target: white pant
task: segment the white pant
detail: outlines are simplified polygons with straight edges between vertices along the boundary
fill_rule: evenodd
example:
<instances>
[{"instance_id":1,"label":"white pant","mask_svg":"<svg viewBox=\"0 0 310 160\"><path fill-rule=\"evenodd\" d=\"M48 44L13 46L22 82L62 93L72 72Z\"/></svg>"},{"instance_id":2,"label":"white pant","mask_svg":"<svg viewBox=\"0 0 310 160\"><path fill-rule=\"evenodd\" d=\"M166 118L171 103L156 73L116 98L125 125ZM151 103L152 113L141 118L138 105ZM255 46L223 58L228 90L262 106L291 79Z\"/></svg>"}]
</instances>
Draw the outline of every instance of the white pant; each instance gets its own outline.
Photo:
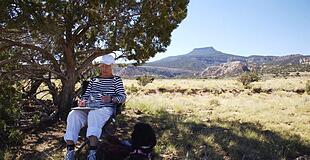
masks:
<instances>
[{"instance_id":1,"label":"white pant","mask_svg":"<svg viewBox=\"0 0 310 160\"><path fill-rule=\"evenodd\" d=\"M114 109L110 107L105 107L98 109L89 111L77 110L72 110L69 114L67 118L67 125L66 132L64 137L64 141L71 140L75 143L77 142L80 129L86 125L86 122L88 127L86 137L93 136L97 136L95 137L100 138L102 130L102 128L114 112Z\"/></svg>"}]
</instances>

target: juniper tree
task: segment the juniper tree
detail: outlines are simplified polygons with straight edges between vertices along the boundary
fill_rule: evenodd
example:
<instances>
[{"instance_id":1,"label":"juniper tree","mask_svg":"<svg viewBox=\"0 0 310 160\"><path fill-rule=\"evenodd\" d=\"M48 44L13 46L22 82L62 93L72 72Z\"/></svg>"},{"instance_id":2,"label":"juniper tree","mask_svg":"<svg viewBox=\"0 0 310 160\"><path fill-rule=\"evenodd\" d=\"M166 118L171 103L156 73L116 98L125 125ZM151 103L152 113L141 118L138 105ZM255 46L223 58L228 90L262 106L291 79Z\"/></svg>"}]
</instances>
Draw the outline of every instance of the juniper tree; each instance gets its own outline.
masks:
<instances>
[{"instance_id":1,"label":"juniper tree","mask_svg":"<svg viewBox=\"0 0 310 160\"><path fill-rule=\"evenodd\" d=\"M56 85L49 79L40 74L42 78L49 87L53 97L54 103L59 106L59 110L63 118L67 114L73 99L76 93L75 89L75 85L87 71L91 63L96 57L111 53L115 53L117 59L122 58L135 61L137 63L143 63L159 52L164 52L170 43L172 31L177 28L181 21L186 17L187 11L188 0L94 0L87 1L83 0L45 0L41 1L35 0L2 0L0 7L0 53L10 49L19 49L14 58L19 59L14 61L14 63L18 62L24 65L26 70L37 70L42 71L61 81L61 85Z\"/></svg>"}]
</instances>

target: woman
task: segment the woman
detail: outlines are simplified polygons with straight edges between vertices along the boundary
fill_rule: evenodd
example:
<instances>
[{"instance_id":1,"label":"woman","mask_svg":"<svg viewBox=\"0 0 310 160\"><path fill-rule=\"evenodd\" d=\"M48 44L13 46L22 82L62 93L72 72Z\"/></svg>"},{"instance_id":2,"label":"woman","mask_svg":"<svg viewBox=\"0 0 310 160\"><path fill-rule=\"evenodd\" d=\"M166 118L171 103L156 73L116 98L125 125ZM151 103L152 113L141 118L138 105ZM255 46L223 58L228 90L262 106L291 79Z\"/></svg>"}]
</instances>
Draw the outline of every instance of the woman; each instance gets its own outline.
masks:
<instances>
[{"instance_id":1,"label":"woman","mask_svg":"<svg viewBox=\"0 0 310 160\"><path fill-rule=\"evenodd\" d=\"M122 80L120 77L113 75L112 66L115 62L113 56L109 55L104 55L99 62L100 72L100 77L93 78L88 85L85 93L82 98L78 103L78 107L85 107L87 103L91 101L100 103L91 103L97 106L91 106L99 109L84 111L86 110L74 110L69 113L67 120L67 126L66 133L64 137L67 144L67 152L65 158L67 160L74 160L74 146L77 141L79 132L81 128L87 124L88 127L86 135L89 139L90 142L89 153L87 157L88 160L96 160L96 152L98 139L100 138L103 126L113 114L115 110L115 105L119 103L124 103L126 99L126 96Z\"/></svg>"}]
</instances>

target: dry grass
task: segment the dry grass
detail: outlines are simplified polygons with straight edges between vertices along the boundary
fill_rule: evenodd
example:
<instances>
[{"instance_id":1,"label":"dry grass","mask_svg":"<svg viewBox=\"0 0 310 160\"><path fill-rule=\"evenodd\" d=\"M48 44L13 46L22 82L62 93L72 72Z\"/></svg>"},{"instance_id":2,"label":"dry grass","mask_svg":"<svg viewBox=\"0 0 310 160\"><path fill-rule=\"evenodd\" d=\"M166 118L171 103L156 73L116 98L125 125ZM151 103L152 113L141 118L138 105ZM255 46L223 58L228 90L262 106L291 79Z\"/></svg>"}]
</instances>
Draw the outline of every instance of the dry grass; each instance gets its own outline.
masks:
<instances>
[{"instance_id":1,"label":"dry grass","mask_svg":"<svg viewBox=\"0 0 310 160\"><path fill-rule=\"evenodd\" d=\"M242 85L234 79L219 79L221 80L215 79L155 79L153 82L142 88L146 90L149 89L156 89L160 88L173 89L204 89L202 88L216 89L220 88L227 89L239 88L243 86ZM125 80L125 82L124 83L126 87L131 87L132 85L137 86L138 86L138 84L136 80Z\"/></svg>"},{"instance_id":2,"label":"dry grass","mask_svg":"<svg viewBox=\"0 0 310 160\"><path fill-rule=\"evenodd\" d=\"M263 81L255 82L253 83L253 87L260 87L263 89L281 90L290 90L305 89L306 83L307 82L306 80L310 78L305 76L303 77L291 77L286 79L284 78L277 78L267 79Z\"/></svg>"},{"instance_id":3,"label":"dry grass","mask_svg":"<svg viewBox=\"0 0 310 160\"><path fill-rule=\"evenodd\" d=\"M156 159L223 159L227 160L242 159L292 159L310 153L310 97L306 92L302 93L294 92L299 89L305 89L307 80L309 80L310 76L282 78L265 78L258 82L252 83L250 88L246 89L242 84L235 79L175 79L171 80L165 79L156 79L151 83L144 87L139 86L136 80L124 80L129 100L126 104L126 111L120 117L118 121L119 128L126 131L119 133L121 137L129 137L131 129L135 122L140 121L149 123L154 127L158 139L158 143L155 149L156 153ZM271 92L253 92L253 88L260 88L263 90L271 90ZM58 159L62 153L57 153L54 157Z\"/></svg>"},{"instance_id":4,"label":"dry grass","mask_svg":"<svg viewBox=\"0 0 310 160\"><path fill-rule=\"evenodd\" d=\"M287 92L299 89L305 89L306 80L310 77L292 77L287 79L269 79L251 84L266 90L271 89L274 91L270 93L253 94L252 89L245 89L240 83L233 79L215 80L157 80L143 88L136 86L144 91L137 95L128 95L133 97L127 104L127 109L141 111L144 115L138 120L150 122L157 130L157 135L159 139L159 143L156 149L158 156L164 159L198 159L202 158L221 159L291 159L302 155L310 153L310 96L306 93L300 94L293 92ZM184 94L176 92L166 92L164 93L158 92L146 95L142 93L148 90L157 90L161 88L171 89L182 88L186 89L199 88L238 90L244 90L237 94L226 92L219 94L213 94L212 92L192 94ZM128 87L135 86L136 82L132 80L126 80L124 84Z\"/></svg>"}]
</instances>

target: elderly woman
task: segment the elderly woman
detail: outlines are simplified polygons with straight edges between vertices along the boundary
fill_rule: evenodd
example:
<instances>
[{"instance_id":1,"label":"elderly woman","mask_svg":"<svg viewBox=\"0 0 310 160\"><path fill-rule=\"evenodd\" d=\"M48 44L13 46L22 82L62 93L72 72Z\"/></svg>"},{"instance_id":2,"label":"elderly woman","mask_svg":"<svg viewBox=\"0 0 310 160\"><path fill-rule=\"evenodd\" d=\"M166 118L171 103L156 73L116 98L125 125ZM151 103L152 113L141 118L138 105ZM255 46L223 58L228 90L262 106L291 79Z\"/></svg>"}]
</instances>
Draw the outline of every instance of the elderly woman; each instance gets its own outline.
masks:
<instances>
[{"instance_id":1,"label":"elderly woman","mask_svg":"<svg viewBox=\"0 0 310 160\"><path fill-rule=\"evenodd\" d=\"M100 72L100 77L93 78L88 85L85 93L82 98L78 103L78 107L84 107L90 100L95 101L100 103L95 103L97 109L93 110L72 110L69 114L67 120L67 125L66 132L64 138L67 144L67 150L65 158L67 160L74 160L74 146L78 139L78 135L81 128L87 124L88 127L86 135L90 141L89 153L87 159L90 160L96 160L96 153L98 138L101 136L102 128L114 112L116 104L125 102L126 96L121 78L113 75L112 66L115 62L113 56L109 55L104 55L99 62Z\"/></svg>"}]
</instances>

